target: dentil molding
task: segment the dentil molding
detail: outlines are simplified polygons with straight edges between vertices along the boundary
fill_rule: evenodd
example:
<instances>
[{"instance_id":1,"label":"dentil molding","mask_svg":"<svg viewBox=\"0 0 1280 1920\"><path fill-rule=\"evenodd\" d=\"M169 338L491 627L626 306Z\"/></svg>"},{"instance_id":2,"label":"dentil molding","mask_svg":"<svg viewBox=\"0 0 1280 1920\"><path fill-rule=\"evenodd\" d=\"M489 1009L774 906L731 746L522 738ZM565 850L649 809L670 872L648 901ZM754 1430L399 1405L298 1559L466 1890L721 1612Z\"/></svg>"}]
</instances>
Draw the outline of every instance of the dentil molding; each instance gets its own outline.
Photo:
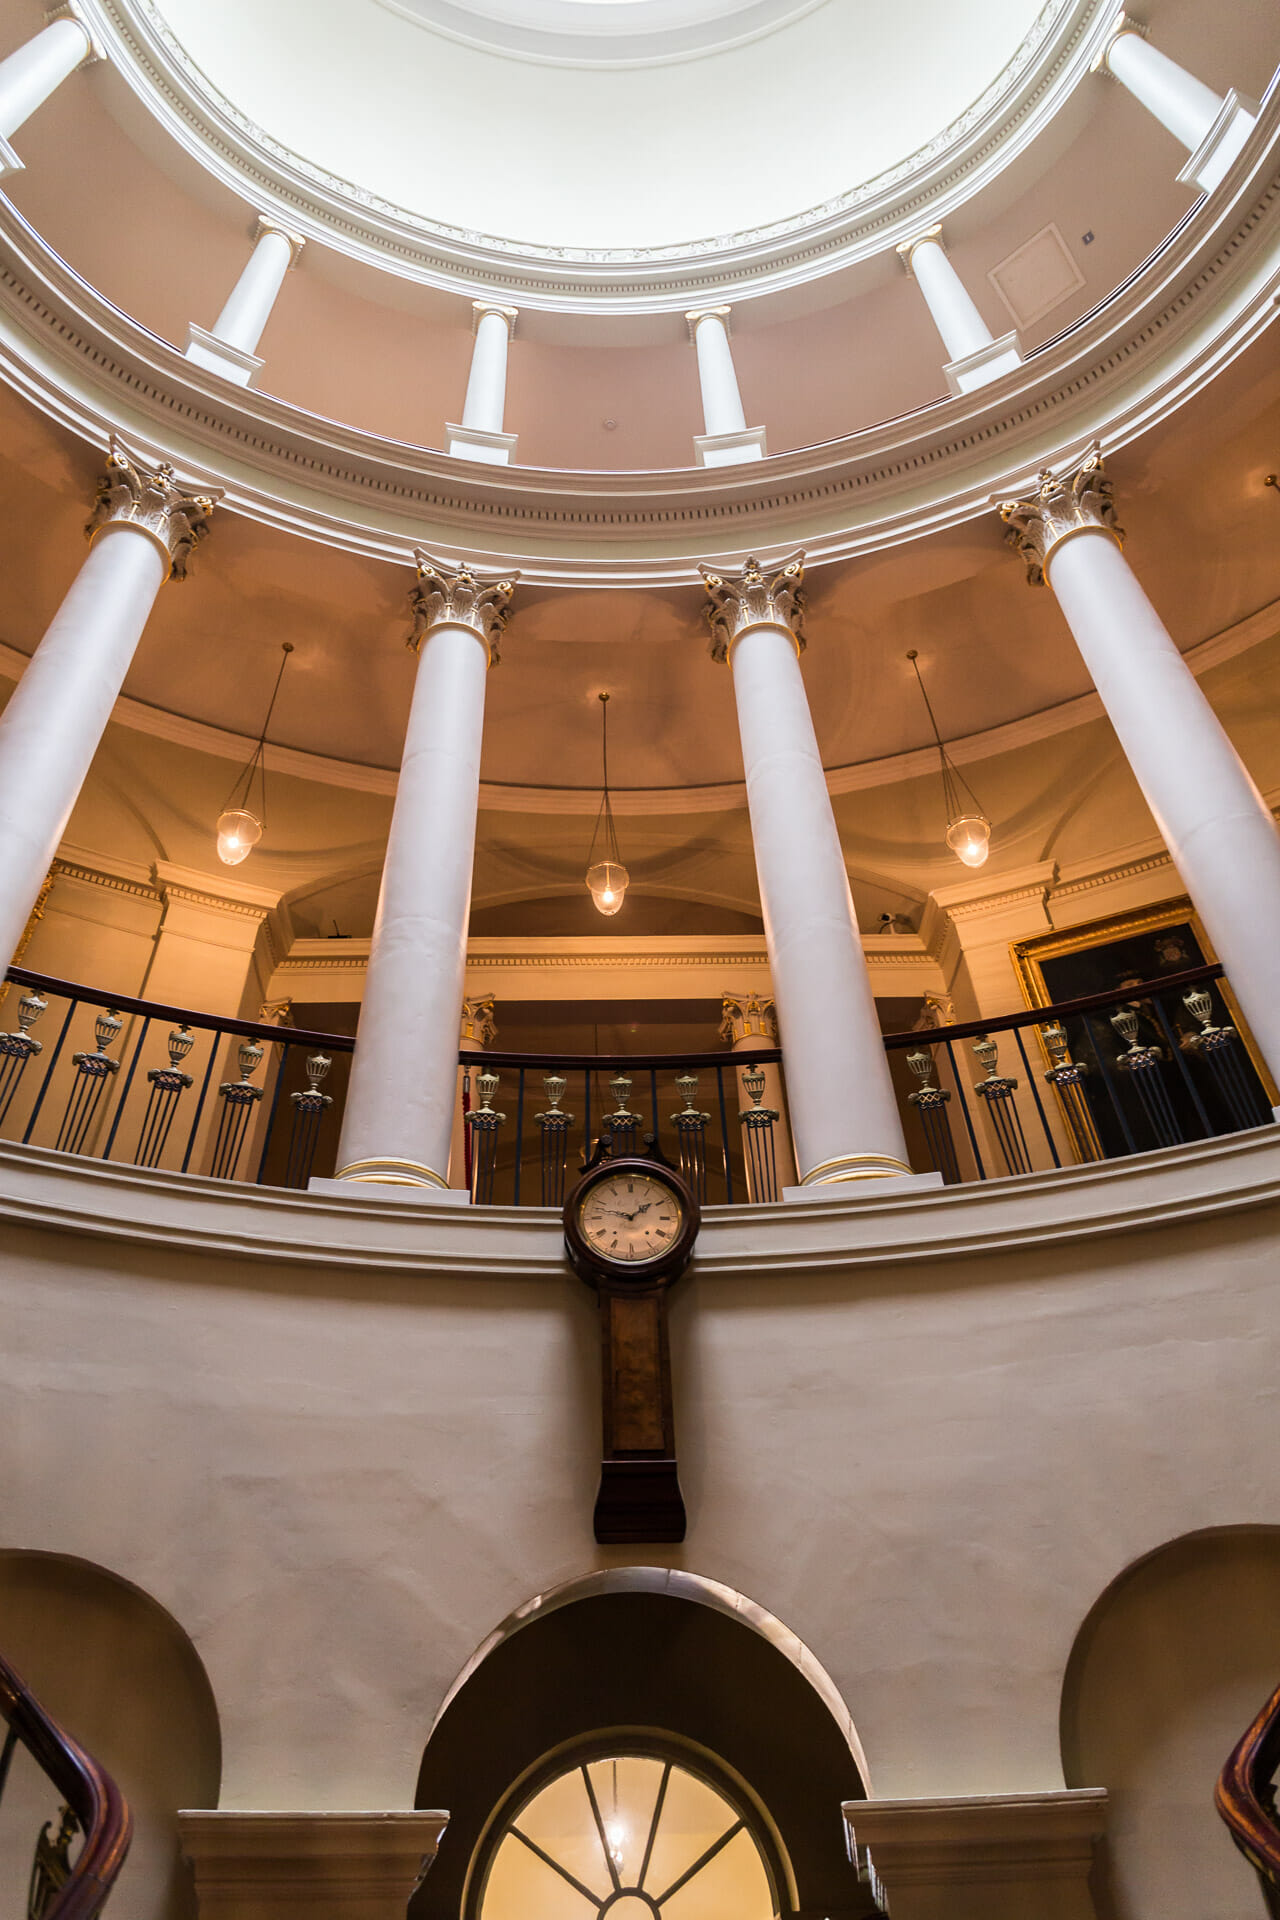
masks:
<instances>
[{"instance_id":1,"label":"dentil molding","mask_svg":"<svg viewBox=\"0 0 1280 1920\"><path fill-rule=\"evenodd\" d=\"M82 0L87 18L144 109L209 172L253 205L266 206L295 230L353 258L414 280L466 294L496 290L534 308L636 313L682 312L699 295L791 289L890 248L921 224L945 218L1011 165L1089 74L1109 31L1114 0L1048 0L1010 63L967 111L918 150L877 177L780 221L689 242L637 250L540 245L431 220L316 166L281 144L218 91L189 56L153 0Z\"/></svg>"}]
</instances>

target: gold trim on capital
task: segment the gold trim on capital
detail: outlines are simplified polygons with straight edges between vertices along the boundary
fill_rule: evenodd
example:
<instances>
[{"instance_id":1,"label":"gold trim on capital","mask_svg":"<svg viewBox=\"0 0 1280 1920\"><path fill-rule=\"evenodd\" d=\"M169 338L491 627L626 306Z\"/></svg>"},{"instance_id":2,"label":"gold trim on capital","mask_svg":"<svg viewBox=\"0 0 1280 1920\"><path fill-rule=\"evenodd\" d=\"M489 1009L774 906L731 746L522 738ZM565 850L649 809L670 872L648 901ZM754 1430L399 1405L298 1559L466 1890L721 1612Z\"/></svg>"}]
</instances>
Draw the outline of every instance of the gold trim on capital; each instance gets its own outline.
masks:
<instances>
[{"instance_id":1,"label":"gold trim on capital","mask_svg":"<svg viewBox=\"0 0 1280 1920\"><path fill-rule=\"evenodd\" d=\"M750 1039L760 1039L770 1050L779 1044L775 1002L772 996L724 991L722 995L722 1019L718 1035L735 1047Z\"/></svg>"},{"instance_id":2,"label":"gold trim on capital","mask_svg":"<svg viewBox=\"0 0 1280 1920\"><path fill-rule=\"evenodd\" d=\"M1056 476L1047 468L1041 471L1036 492L1031 498L1002 503L998 510L1008 529L1006 540L1024 560L1031 585L1048 584L1049 563L1056 548L1068 538L1083 532L1104 532L1123 546L1123 530L1117 525L1112 483L1106 474L1100 444L1095 441L1078 467Z\"/></svg>"},{"instance_id":3,"label":"gold trim on capital","mask_svg":"<svg viewBox=\"0 0 1280 1920\"><path fill-rule=\"evenodd\" d=\"M1114 17L1108 30L1106 40L1090 64L1090 73L1102 72L1111 77L1109 55L1117 40L1127 34L1146 39L1150 33L1147 25L1134 19L1122 11Z\"/></svg>"},{"instance_id":4,"label":"gold trim on capital","mask_svg":"<svg viewBox=\"0 0 1280 1920\"><path fill-rule=\"evenodd\" d=\"M700 565L698 569L709 595L703 610L711 632L710 649L715 662L727 663L734 643L753 627L781 628L789 633L799 654L806 644L803 630L804 598L804 552L800 549L787 559L762 564L751 555L739 572L718 574Z\"/></svg>"},{"instance_id":5,"label":"gold trim on capital","mask_svg":"<svg viewBox=\"0 0 1280 1920\"><path fill-rule=\"evenodd\" d=\"M906 240L898 244L895 250L902 259L904 267L908 274L912 273L912 257L916 248L928 241L934 241L942 248L942 225L938 223L918 232Z\"/></svg>"},{"instance_id":6,"label":"gold trim on capital","mask_svg":"<svg viewBox=\"0 0 1280 1920\"><path fill-rule=\"evenodd\" d=\"M91 540L108 527L130 526L155 541L169 563L169 578L184 580L190 556L207 531L212 511L223 496L221 489L208 489L198 494L177 484L173 467L166 461L153 468L128 452L115 434L111 436L106 465L84 533Z\"/></svg>"},{"instance_id":7,"label":"gold trim on capital","mask_svg":"<svg viewBox=\"0 0 1280 1920\"><path fill-rule=\"evenodd\" d=\"M481 579L464 561L451 562L434 558L421 549L414 549L419 584L411 590L410 599L414 625L406 644L417 653L425 636L438 625L462 626L472 631L484 643L489 666L498 663L498 644L508 619L510 604L520 575L517 571L498 581Z\"/></svg>"},{"instance_id":8,"label":"gold trim on capital","mask_svg":"<svg viewBox=\"0 0 1280 1920\"><path fill-rule=\"evenodd\" d=\"M519 314L519 309L484 300L472 301L473 321L473 335L478 329L480 321L485 314L492 313L499 315L507 321L507 333L509 341L514 338L515 324Z\"/></svg>"},{"instance_id":9,"label":"gold trim on capital","mask_svg":"<svg viewBox=\"0 0 1280 1920\"><path fill-rule=\"evenodd\" d=\"M855 1183L862 1180L911 1175L912 1170L910 1166L891 1156L874 1153L861 1153L839 1156L820 1163L802 1176L801 1186L828 1184Z\"/></svg>"},{"instance_id":10,"label":"gold trim on capital","mask_svg":"<svg viewBox=\"0 0 1280 1920\"><path fill-rule=\"evenodd\" d=\"M372 1157L350 1163L337 1171L336 1179L356 1184L377 1184L448 1190L447 1180L424 1164L382 1157Z\"/></svg>"},{"instance_id":11,"label":"gold trim on capital","mask_svg":"<svg viewBox=\"0 0 1280 1920\"><path fill-rule=\"evenodd\" d=\"M730 336L730 317L732 309L729 305L708 306L688 310L685 315L690 340L695 342L698 325L702 320L713 317L721 319L726 336Z\"/></svg>"},{"instance_id":12,"label":"gold trim on capital","mask_svg":"<svg viewBox=\"0 0 1280 1920\"><path fill-rule=\"evenodd\" d=\"M298 259L306 244L306 238L268 215L259 213L257 217L253 237L255 242L268 234L274 234L285 239L291 249L290 269L296 266Z\"/></svg>"}]
</instances>

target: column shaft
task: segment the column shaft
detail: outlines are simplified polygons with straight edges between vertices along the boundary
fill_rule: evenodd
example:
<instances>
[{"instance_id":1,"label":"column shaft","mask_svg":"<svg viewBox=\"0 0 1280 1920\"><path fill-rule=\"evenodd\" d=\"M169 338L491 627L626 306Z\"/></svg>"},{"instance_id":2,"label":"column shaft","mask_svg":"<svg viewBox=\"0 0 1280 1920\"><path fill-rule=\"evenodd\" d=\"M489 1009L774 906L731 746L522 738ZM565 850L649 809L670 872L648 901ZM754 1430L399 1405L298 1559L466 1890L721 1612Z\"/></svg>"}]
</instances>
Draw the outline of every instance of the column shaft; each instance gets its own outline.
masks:
<instances>
[{"instance_id":1,"label":"column shaft","mask_svg":"<svg viewBox=\"0 0 1280 1920\"><path fill-rule=\"evenodd\" d=\"M514 579L486 584L470 571L419 552L413 644L420 642L419 660L377 911L338 1154L338 1179L446 1189L456 1096L459 1039L479 786L486 675L514 588Z\"/></svg>"},{"instance_id":2,"label":"column shaft","mask_svg":"<svg viewBox=\"0 0 1280 1920\"><path fill-rule=\"evenodd\" d=\"M1111 73L1190 151L1195 151L1207 135L1224 103L1223 98L1133 31L1119 32L1107 50L1106 63Z\"/></svg>"},{"instance_id":3,"label":"column shaft","mask_svg":"<svg viewBox=\"0 0 1280 1920\"><path fill-rule=\"evenodd\" d=\"M457 1073L458 1023L463 991L477 808L487 658L483 640L466 625L433 627L422 645L380 894L339 1150L339 1177L358 1177L357 1163L376 1162L385 1177L425 1185L446 1185Z\"/></svg>"},{"instance_id":4,"label":"column shaft","mask_svg":"<svg viewBox=\"0 0 1280 1920\"><path fill-rule=\"evenodd\" d=\"M251 256L211 330L217 339L248 354L255 352L294 256L294 249L289 237L277 229L268 227L261 232Z\"/></svg>"},{"instance_id":5,"label":"column shaft","mask_svg":"<svg viewBox=\"0 0 1280 1920\"><path fill-rule=\"evenodd\" d=\"M797 1163L804 1184L907 1173L909 1166L843 858L790 627L768 622L741 627L731 644L730 657L746 778L748 803Z\"/></svg>"},{"instance_id":6,"label":"column shaft","mask_svg":"<svg viewBox=\"0 0 1280 1920\"><path fill-rule=\"evenodd\" d=\"M1280 1080L1280 839L1270 812L1204 695L1109 532L1090 527L1059 543L1050 554L1052 586L1163 839L1202 921L1274 1079Z\"/></svg>"},{"instance_id":7,"label":"column shaft","mask_svg":"<svg viewBox=\"0 0 1280 1920\"><path fill-rule=\"evenodd\" d=\"M76 18L62 18L54 21L0 64L0 138L9 139L71 73L84 63L95 50L88 29Z\"/></svg>"},{"instance_id":8,"label":"column shaft","mask_svg":"<svg viewBox=\"0 0 1280 1920\"><path fill-rule=\"evenodd\" d=\"M746 422L726 327L722 316L714 311L697 316L693 323L704 419L704 431L708 436L745 431Z\"/></svg>"},{"instance_id":9,"label":"column shaft","mask_svg":"<svg viewBox=\"0 0 1280 1920\"><path fill-rule=\"evenodd\" d=\"M503 432L509 337L509 320L504 313L490 309L481 312L477 324L462 421L463 426L490 432Z\"/></svg>"},{"instance_id":10,"label":"column shaft","mask_svg":"<svg viewBox=\"0 0 1280 1920\"><path fill-rule=\"evenodd\" d=\"M110 523L100 533L0 718L0 957L7 965L59 844L169 564L162 547L148 532L120 523Z\"/></svg>"},{"instance_id":11,"label":"column shaft","mask_svg":"<svg viewBox=\"0 0 1280 1920\"><path fill-rule=\"evenodd\" d=\"M910 249L909 262L951 360L959 360L992 344L994 338L938 240L926 237Z\"/></svg>"}]
</instances>

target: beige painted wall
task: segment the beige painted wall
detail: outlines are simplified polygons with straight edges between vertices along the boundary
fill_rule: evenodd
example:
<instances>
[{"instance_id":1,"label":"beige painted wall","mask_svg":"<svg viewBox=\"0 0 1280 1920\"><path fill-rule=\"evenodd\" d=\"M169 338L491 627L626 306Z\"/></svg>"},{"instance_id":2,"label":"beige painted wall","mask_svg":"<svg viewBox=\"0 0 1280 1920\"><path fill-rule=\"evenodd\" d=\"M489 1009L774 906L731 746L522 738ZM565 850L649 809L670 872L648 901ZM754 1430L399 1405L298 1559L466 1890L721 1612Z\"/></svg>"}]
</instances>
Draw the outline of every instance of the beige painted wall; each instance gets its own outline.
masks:
<instances>
[{"instance_id":1,"label":"beige painted wall","mask_svg":"<svg viewBox=\"0 0 1280 1920\"><path fill-rule=\"evenodd\" d=\"M598 1363L593 1300L560 1266L552 1218L444 1220L445 1209L395 1207L384 1233L370 1204L208 1193L220 1226L184 1236L174 1183L106 1169L90 1177L48 1165L62 1202L24 1200L45 1231L8 1214L0 1286L6 1336L0 1374L25 1469L9 1483L9 1540L113 1567L155 1596L191 1636L210 1675L224 1728L224 1805L318 1807L409 1805L421 1747L445 1690L486 1632L530 1595L594 1568L635 1560L689 1567L750 1595L798 1633L844 1691L880 1795L969 1794L1061 1786L1058 1727L1064 1667L1088 1609L1126 1565L1196 1528L1275 1521L1276 1236L1280 1229L1280 1147L1262 1135L1021 1185L1021 1197L950 1192L911 1201L728 1212L704 1232L699 1265L672 1309L676 1418L690 1535L681 1549L599 1550L589 1534L598 1440ZM1128 1910L1143 1920L1203 1920L1212 1890L1191 1884ZM1109 1211L1073 1240L1071 1217L1105 1186ZM891 1236L902 1211L900 1253L868 1256L868 1233ZM288 1219L254 1246L246 1223ZM14 1152L0 1182L21 1192Z\"/></svg>"}]
</instances>

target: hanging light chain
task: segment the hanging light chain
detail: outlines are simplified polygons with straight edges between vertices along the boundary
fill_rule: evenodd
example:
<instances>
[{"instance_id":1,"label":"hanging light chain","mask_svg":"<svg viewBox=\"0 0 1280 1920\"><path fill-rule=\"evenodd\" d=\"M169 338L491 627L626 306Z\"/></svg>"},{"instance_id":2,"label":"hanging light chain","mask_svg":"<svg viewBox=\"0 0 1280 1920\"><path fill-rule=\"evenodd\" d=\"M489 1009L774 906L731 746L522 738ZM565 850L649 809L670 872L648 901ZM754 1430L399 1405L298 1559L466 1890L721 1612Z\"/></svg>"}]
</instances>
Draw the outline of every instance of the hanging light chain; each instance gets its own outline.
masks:
<instances>
[{"instance_id":1,"label":"hanging light chain","mask_svg":"<svg viewBox=\"0 0 1280 1920\"><path fill-rule=\"evenodd\" d=\"M286 641L281 644L282 658L257 743L247 765L237 777L221 811L225 813L230 810L243 782L244 790L242 804L248 808L254 772L258 772L260 783L260 795L261 825L265 827L266 819L265 792L265 740L289 656L294 649L293 643Z\"/></svg>"}]
</instances>

